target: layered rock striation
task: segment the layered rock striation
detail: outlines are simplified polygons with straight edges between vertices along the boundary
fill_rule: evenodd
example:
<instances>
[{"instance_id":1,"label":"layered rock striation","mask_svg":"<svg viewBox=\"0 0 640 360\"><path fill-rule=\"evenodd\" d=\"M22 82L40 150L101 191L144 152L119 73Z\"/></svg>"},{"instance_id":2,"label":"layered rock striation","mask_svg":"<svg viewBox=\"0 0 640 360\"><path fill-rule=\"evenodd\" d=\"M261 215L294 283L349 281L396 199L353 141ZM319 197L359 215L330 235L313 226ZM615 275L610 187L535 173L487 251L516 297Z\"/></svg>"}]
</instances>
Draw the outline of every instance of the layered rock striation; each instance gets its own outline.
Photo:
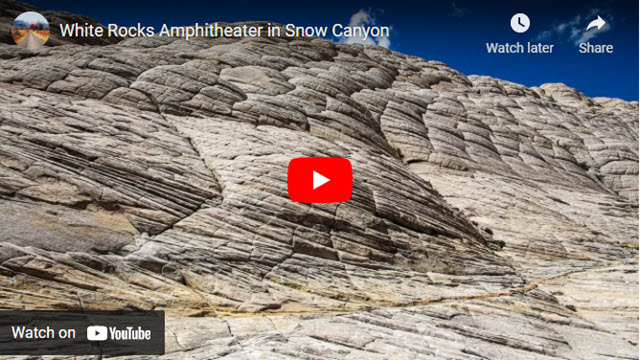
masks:
<instances>
[{"instance_id":1,"label":"layered rock striation","mask_svg":"<svg viewBox=\"0 0 640 360\"><path fill-rule=\"evenodd\" d=\"M590 97L559 83L532 88L484 76L465 76L442 63L420 59L373 46L338 44L323 39L198 39L134 38L103 46L60 45L27 53L16 46L0 45L0 191L0 308L10 309L162 309L168 312L168 358L439 358L637 358L638 146L638 102ZM286 170L290 159L309 156L348 157L354 168L354 194L349 202L339 204L299 204L287 199Z\"/></svg>"}]
</instances>

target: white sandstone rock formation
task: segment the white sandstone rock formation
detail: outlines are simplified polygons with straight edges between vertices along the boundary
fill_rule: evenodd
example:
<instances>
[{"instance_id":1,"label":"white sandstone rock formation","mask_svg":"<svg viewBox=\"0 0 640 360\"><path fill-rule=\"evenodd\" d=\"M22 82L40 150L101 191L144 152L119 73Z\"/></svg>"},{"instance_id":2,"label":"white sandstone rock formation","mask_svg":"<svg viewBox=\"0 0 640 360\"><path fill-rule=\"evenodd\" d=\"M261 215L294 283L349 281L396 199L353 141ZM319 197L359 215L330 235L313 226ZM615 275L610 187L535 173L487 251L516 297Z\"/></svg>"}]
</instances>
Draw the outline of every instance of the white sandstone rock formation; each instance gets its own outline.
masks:
<instances>
[{"instance_id":1,"label":"white sandstone rock formation","mask_svg":"<svg viewBox=\"0 0 640 360\"><path fill-rule=\"evenodd\" d=\"M182 39L140 38L103 46L62 45L28 52L15 46L0 45L0 236L0 308L9 309L163 309L168 313L167 359L436 359L589 359L638 358L638 102L589 97L560 83L532 88L484 76L466 76L439 62L420 59L373 46L338 44L319 39ZM304 156L332 156L350 158L354 169L354 192L348 203L309 205L288 200L285 172L290 159Z\"/></svg>"}]
</instances>

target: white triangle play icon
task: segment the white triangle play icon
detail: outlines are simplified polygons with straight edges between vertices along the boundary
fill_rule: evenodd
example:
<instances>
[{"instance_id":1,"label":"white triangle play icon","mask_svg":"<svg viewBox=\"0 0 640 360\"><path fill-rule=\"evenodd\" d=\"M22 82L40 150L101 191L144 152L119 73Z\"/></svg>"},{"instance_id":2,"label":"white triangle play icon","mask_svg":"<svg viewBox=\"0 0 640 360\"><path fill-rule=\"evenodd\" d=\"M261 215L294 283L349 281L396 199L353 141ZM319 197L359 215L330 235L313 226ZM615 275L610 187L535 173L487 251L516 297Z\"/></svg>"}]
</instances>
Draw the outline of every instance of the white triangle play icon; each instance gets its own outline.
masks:
<instances>
[{"instance_id":1,"label":"white triangle play icon","mask_svg":"<svg viewBox=\"0 0 640 360\"><path fill-rule=\"evenodd\" d=\"M313 171L313 190L314 190L319 187L330 181L330 179L320 174L315 171Z\"/></svg>"}]
</instances>

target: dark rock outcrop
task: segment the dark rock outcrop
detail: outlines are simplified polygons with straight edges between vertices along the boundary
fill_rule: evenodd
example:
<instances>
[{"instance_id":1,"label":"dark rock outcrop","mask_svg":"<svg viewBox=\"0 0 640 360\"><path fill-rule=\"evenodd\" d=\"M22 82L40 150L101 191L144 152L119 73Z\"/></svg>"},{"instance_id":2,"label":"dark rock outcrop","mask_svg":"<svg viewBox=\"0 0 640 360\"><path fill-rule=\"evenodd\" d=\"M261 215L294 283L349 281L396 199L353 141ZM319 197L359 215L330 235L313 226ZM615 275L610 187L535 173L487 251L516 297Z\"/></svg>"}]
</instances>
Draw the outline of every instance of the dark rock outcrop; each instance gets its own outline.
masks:
<instances>
[{"instance_id":1,"label":"dark rock outcrop","mask_svg":"<svg viewBox=\"0 0 640 360\"><path fill-rule=\"evenodd\" d=\"M139 38L107 46L71 46L44 48L25 58L20 48L5 46L0 67L0 193L1 223L0 308L123 309L165 309L169 313L168 358L278 358L311 356L329 358L637 358L638 102L589 97L560 83L532 88L488 77L464 75L439 62L423 60L371 46L336 44L322 39L182 39ZM349 157L354 167L354 194L348 203L308 205L288 201L285 172L290 159L303 156ZM189 315L206 315L206 319L182 318Z\"/></svg>"},{"instance_id":2,"label":"dark rock outcrop","mask_svg":"<svg viewBox=\"0 0 640 360\"><path fill-rule=\"evenodd\" d=\"M48 47L69 44L92 45L105 45L118 43L123 38L113 37L62 37L59 25L69 23L78 23L82 25L87 24L95 26L100 24L96 21L88 17L59 11L43 11L31 5L24 3L11 0L0 0L0 44L14 45L15 43L11 36L11 27L17 16L24 12L33 11L41 13L47 20L51 30L49 38L45 44ZM2 57L2 48L0 48L0 60Z\"/></svg>"}]
</instances>

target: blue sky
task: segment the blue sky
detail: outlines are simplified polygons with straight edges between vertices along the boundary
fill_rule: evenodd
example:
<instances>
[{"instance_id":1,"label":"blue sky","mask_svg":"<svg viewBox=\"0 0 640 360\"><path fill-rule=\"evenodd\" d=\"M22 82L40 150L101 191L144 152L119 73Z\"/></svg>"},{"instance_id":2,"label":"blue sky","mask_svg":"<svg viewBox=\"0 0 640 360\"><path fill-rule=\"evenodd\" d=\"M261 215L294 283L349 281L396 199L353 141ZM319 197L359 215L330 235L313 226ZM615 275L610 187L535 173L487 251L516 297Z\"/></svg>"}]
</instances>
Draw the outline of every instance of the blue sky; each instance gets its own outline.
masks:
<instances>
[{"instance_id":1,"label":"blue sky","mask_svg":"<svg viewBox=\"0 0 640 360\"><path fill-rule=\"evenodd\" d=\"M16 20L20 20L30 24L33 23L39 23L37 22L47 23L46 19L40 14L36 12L30 11L20 14Z\"/></svg>"},{"instance_id":2,"label":"blue sky","mask_svg":"<svg viewBox=\"0 0 640 360\"><path fill-rule=\"evenodd\" d=\"M639 62L638 57L638 2L634 0L623 1L555 0L515 1L358 1L287 1L267 0L260 2L232 1L133 1L129 0L93 1L76 1L26 0L44 10L60 10L87 15L103 23L115 23L122 25L141 23L159 28L163 23L176 26L199 22L263 20L307 26L330 26L336 23L349 24L352 19L393 27L389 39L376 39L377 43L387 46L392 50L446 63L465 74L487 75L535 87L546 82L563 82L590 96L606 96L638 101ZM487 54L485 42L517 42L555 43L553 54ZM577 44L581 41L589 41L593 44L610 44L614 46L614 54L579 54ZM511 16L519 12L527 13L531 21L531 28L523 34L512 32L509 23ZM588 23L599 15L608 23L599 31L583 32Z\"/></svg>"}]
</instances>

